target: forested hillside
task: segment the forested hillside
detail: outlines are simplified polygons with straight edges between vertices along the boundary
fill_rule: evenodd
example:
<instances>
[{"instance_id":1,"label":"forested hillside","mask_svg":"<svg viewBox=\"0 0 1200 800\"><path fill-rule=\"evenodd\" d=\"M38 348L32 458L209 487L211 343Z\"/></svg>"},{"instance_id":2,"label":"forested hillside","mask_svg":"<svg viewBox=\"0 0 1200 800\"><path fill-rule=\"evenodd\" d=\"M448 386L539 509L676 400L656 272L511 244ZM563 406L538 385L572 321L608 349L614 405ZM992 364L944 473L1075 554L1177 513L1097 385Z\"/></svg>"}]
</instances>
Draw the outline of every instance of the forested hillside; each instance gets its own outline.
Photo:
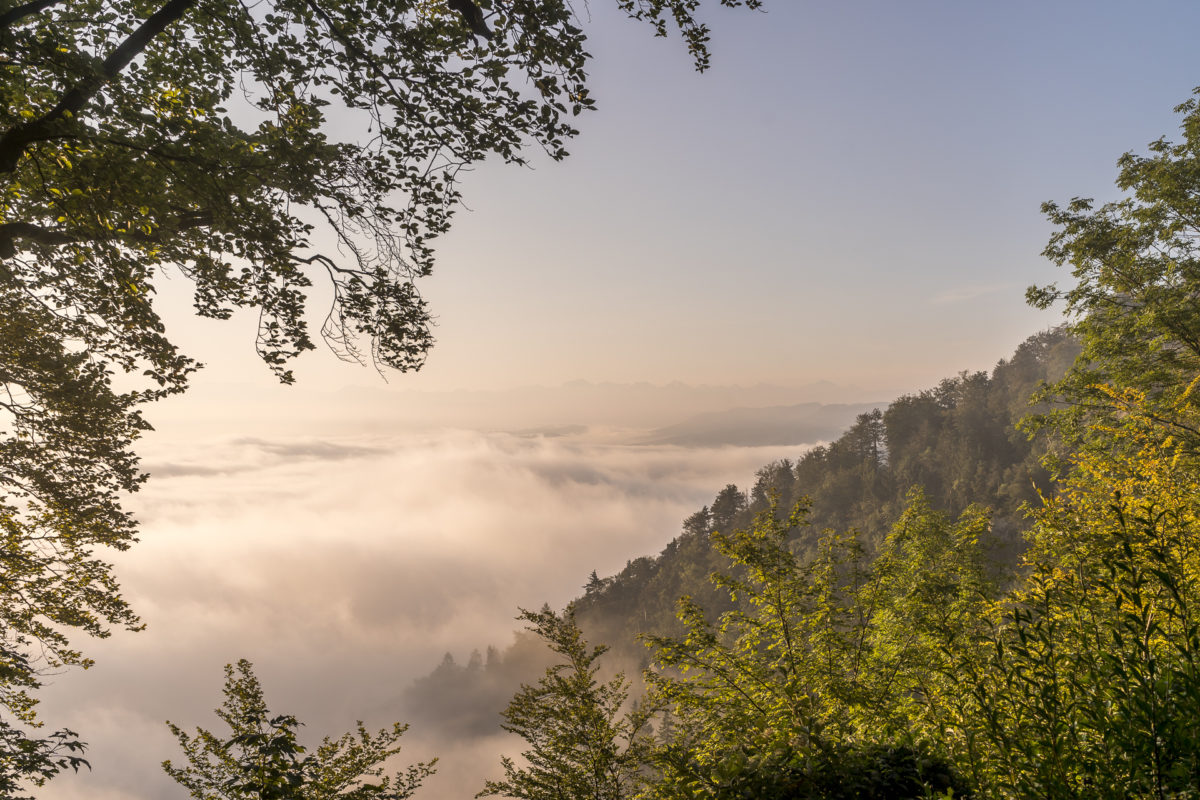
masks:
<instances>
[{"instance_id":1,"label":"forested hillside","mask_svg":"<svg viewBox=\"0 0 1200 800\"><path fill-rule=\"evenodd\" d=\"M709 576L728 567L727 558L714 548L710 534L750 527L754 515L769 508L773 495L783 517L802 496L811 503L808 525L793 532L791 544L804 559L813 555L821 531L858 529L875 548L904 511L909 490L922 486L931 506L956 517L974 502L993 509L992 524L983 543L991 571L999 578L1016 563L1027 524L1022 505L1050 488L1047 474L1039 463L1044 441L1017 429L1017 422L1035 410L1029 398L1041 384L1060 380L1080 350L1076 340L1063 328L1055 328L1030 337L990 372L961 373L927 390L898 398L885 408L864 413L834 442L807 451L794 462L786 459L760 467L747 491L728 484L711 502L682 521L682 529L658 555L633 558L620 573L606 578L593 573L576 604L577 619L590 640L606 643L626 666L644 666L650 654L637 635L677 631L678 598L689 594L713 614L730 608L728 594L712 583ZM405 712L412 718L431 724L448 736L475 735L499 728L496 712L548 655L528 637L519 637L516 644L501 652L489 646L485 657L478 653L462 665L449 656L406 694Z\"/></svg>"},{"instance_id":2,"label":"forested hillside","mask_svg":"<svg viewBox=\"0 0 1200 800\"><path fill-rule=\"evenodd\" d=\"M825 530L859 530L870 547L877 547L904 511L909 490L921 486L931 506L955 518L973 503L992 509L991 527L982 543L990 567L998 579L1014 565L1023 547L1022 533L1028 526L1022 504L1037 502L1038 492L1051 491L1048 473L1040 463L1045 441L1018 429L1018 421L1037 410L1029 400L1040 385L1061 379L1079 352L1079 345L1064 328L1052 329L1030 337L990 372L961 373L925 391L900 397L885 408L861 414L853 426L832 443L812 449L793 462L787 459L760 467L748 492L732 484L719 491L711 502L684 520L681 533L656 557L637 557L614 577L593 575L576 607L581 625L597 640L641 658L646 650L635 642L636 633L673 630L679 597L690 594L711 610L725 609L728 596L708 580L711 573L725 567L723 556L713 549L709 533L749 527L755 514L769 508L773 495L783 515L802 497L810 502L809 525L795 532L792 544L802 556L812 556L819 534Z\"/></svg>"}]
</instances>

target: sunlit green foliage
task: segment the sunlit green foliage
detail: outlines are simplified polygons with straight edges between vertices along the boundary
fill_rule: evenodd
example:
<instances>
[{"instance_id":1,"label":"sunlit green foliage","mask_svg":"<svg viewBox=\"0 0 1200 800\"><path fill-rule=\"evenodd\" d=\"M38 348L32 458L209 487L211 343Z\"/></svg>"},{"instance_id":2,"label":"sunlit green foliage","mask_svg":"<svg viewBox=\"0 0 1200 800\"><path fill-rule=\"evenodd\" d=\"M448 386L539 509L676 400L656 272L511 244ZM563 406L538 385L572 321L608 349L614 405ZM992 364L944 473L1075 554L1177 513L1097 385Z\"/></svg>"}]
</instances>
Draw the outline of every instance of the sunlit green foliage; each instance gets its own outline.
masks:
<instances>
[{"instance_id":1,"label":"sunlit green foliage","mask_svg":"<svg viewBox=\"0 0 1200 800\"><path fill-rule=\"evenodd\" d=\"M841 797L832 787L842 786L846 797L920 797L962 785L945 764L929 754L935 752L945 696L954 691L948 652L977 636L987 590L977 548L978 533L987 523L986 513L972 509L953 526L918 494L872 564L856 534L822 534L816 558L803 562L789 546L792 530L803 523L803 506L782 522L772 508L760 513L750 529L713 534L714 546L731 560L732 570L713 578L738 605L713 622L691 598L682 598L679 613L687 633L681 637L648 636L657 666L648 676L656 699L671 708L672 733L654 759L659 774L646 795L660 798ZM883 774L866 767L891 764Z\"/></svg>"},{"instance_id":2,"label":"sunlit green foliage","mask_svg":"<svg viewBox=\"0 0 1200 800\"><path fill-rule=\"evenodd\" d=\"M1025 580L1004 600L985 650L959 664L963 703L962 731L971 736L971 748L959 752L990 796L1065 798L1185 797L1200 791L1200 734L1192 722L1200 712L1200 582L1200 551L1197 547L1200 517L1200 466L1174 442L1164 441L1153 415L1140 412L1138 391L1114 392L1109 401L1128 412L1120 429L1096 432L1122 439L1125 450L1118 459L1086 451L1073 458L1073 473L1036 519Z\"/></svg>"},{"instance_id":3,"label":"sunlit green foliage","mask_svg":"<svg viewBox=\"0 0 1200 800\"><path fill-rule=\"evenodd\" d=\"M963 681L973 689L980 775L998 796L1066 798L1189 797L1200 794L1200 737L1191 723L1200 711L1198 587L1197 514L1200 509L1200 443L1195 386L1200 373L1197 240L1200 203L1200 114L1194 98L1180 106L1184 141L1154 141L1149 156L1124 155L1117 184L1130 195L1094 210L1091 200L1076 199L1065 207L1047 203L1045 211L1058 228L1045 253L1058 263L1070 265L1077 281L1070 290L1030 289L1030 300L1044 306L1063 299L1084 349L1073 371L1043 396L1064 401L1065 407L1041 420L1072 444L1076 452L1063 462L1064 483L1037 518L1027 558L1027 577L1007 601L989 653Z\"/></svg>"},{"instance_id":4,"label":"sunlit green foliage","mask_svg":"<svg viewBox=\"0 0 1200 800\"><path fill-rule=\"evenodd\" d=\"M225 698L216 714L230 728L228 736L219 736L200 727L193 737L174 724L168 723L184 752L188 764L178 768L168 759L162 767L197 800L400 800L411 796L433 769L433 763L419 763L385 776L383 763L401 751L396 743L407 728L398 724L371 734L360 722L357 731L333 740L327 736L310 754L297 738L300 723L290 715L271 715L265 703L262 690L249 662L241 659L236 666L226 665Z\"/></svg>"},{"instance_id":5,"label":"sunlit green foliage","mask_svg":"<svg viewBox=\"0 0 1200 800\"><path fill-rule=\"evenodd\" d=\"M1164 138L1151 143L1149 155L1124 154L1119 161L1118 187L1128 193L1123 199L1095 208L1091 199L1075 198L1064 206L1047 202L1042 209L1058 228L1044 253L1056 263L1070 266L1076 283L1069 289L1031 287L1029 300L1042 308L1063 300L1084 348L1082 360L1055 392L1072 403L1070 411L1060 415L1063 429L1079 438L1086 431L1086 422L1092 415L1120 414L1101 387L1110 384L1143 390L1155 408L1146 410L1194 449L1200 448L1200 428L1194 419L1200 407L1194 380L1200 373L1200 309L1196 301L1200 267L1200 91L1180 106L1182 141L1173 143Z\"/></svg>"},{"instance_id":6,"label":"sunlit green foliage","mask_svg":"<svg viewBox=\"0 0 1200 800\"><path fill-rule=\"evenodd\" d=\"M989 523L983 509L970 509L953 525L918 492L873 561L853 534L824 533L815 559L800 560L789 545L791 527L804 522L801 508L784 524L770 508L748 530L713 534L714 545L733 564L730 573L713 576L738 605L714 622L690 597L680 601L684 637L646 637L656 650L656 668L648 675L657 702L671 709L669 734L651 761L655 773L643 796L654 798L820 798L921 797L949 790L989 798L1181 798L1200 792L1200 734L1193 722L1200 713L1200 463L1161 431L1136 389L1109 399L1127 413L1120 428L1099 432L1125 442L1118 460L1086 450L1073 458L1071 475L1037 515L1022 580L1001 596L988 581L977 540Z\"/></svg>"},{"instance_id":7,"label":"sunlit green foliage","mask_svg":"<svg viewBox=\"0 0 1200 800\"><path fill-rule=\"evenodd\" d=\"M538 612L523 611L520 619L547 644L557 659L536 685L524 685L503 713L504 729L523 738L529 748L522 753L523 767L507 756L503 758L504 780L489 781L477 797L498 796L530 800L620 800L629 796L645 755L648 715L645 709L624 710L628 694L628 682L620 673L604 683L598 679L599 661L607 647L589 647L576 623L571 609L560 615L546 608Z\"/></svg>"}]
</instances>

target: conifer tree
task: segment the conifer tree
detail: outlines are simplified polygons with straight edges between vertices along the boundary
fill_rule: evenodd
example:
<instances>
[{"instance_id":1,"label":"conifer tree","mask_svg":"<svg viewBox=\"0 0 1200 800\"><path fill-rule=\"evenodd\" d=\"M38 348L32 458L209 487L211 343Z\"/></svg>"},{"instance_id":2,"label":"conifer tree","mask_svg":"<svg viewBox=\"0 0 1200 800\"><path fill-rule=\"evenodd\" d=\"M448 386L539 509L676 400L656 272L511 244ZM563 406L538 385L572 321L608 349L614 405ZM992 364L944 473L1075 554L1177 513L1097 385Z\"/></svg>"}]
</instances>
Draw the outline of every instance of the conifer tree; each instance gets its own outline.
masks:
<instances>
[{"instance_id":1,"label":"conifer tree","mask_svg":"<svg viewBox=\"0 0 1200 800\"><path fill-rule=\"evenodd\" d=\"M523 610L520 616L530 630L543 639L558 659L535 685L523 685L503 713L504 729L523 738L529 747L521 755L527 766L519 767L513 759L503 756L504 780L488 781L477 797L497 796L530 800L621 800L632 796L635 778L645 753L648 715L643 708L624 713L629 685L622 673L603 683L598 679L599 659L608 649L603 646L589 647L576 623L572 607L558 615L547 606L538 612Z\"/></svg>"},{"instance_id":2,"label":"conifer tree","mask_svg":"<svg viewBox=\"0 0 1200 800\"><path fill-rule=\"evenodd\" d=\"M382 763L401 751L396 743L407 728L399 723L372 734L360 722L356 731L334 739L326 737L311 754L298 738L300 722L291 715L272 715L267 708L262 689L249 661L242 660L225 668L224 702L215 713L230 728L228 736L219 736L200 727L193 737L172 723L167 723L183 749L187 764L179 768L169 760L163 763L164 770L197 800L402 800L411 796L426 777L433 773L433 762L416 764L386 777Z\"/></svg>"}]
</instances>

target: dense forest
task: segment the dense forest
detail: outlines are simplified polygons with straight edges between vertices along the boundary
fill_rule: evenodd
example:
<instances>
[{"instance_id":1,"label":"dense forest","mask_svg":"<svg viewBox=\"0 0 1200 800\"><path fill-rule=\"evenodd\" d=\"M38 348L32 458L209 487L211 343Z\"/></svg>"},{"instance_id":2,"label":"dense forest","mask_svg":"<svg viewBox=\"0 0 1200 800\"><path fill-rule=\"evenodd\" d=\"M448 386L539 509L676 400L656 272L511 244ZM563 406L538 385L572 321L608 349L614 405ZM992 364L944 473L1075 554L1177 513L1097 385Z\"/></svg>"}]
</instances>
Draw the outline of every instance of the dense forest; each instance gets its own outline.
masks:
<instances>
[{"instance_id":1,"label":"dense forest","mask_svg":"<svg viewBox=\"0 0 1200 800\"><path fill-rule=\"evenodd\" d=\"M723 556L711 547L710 534L748 528L756 516L774 506L784 516L803 497L808 510L806 526L793 532L790 544L803 558L813 556L822 531L858 530L869 550L876 551L905 508L910 489L921 486L930 505L956 517L974 503L992 509L991 524L982 545L997 576L1016 566L1027 524L1025 506L1053 488L1042 462L1046 437L1034 436L1017 426L1021 419L1037 410L1029 400L1041 385L1061 379L1080 350L1077 342L1064 327L1033 335L991 372L962 373L922 392L898 398L885 408L860 415L853 426L832 443L809 450L793 462L784 460L760 467L748 492L729 484L710 503L683 521L682 531L658 556L633 559L619 574L604 578L594 575L576 605L576 614L585 631L619 649L634 641L628 632L672 630L679 596L703 597L706 608L724 610L725 595L707 579L714 570L725 568Z\"/></svg>"}]
</instances>

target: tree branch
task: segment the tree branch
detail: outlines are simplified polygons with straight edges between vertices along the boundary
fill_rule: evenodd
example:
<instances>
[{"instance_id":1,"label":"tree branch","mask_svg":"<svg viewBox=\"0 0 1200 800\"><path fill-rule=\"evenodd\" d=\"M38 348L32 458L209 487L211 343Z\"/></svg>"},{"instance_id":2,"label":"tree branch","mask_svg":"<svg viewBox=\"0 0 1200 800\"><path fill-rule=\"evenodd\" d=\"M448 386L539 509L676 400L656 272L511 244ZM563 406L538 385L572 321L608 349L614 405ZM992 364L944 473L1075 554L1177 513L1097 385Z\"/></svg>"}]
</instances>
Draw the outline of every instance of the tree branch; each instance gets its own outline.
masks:
<instances>
[{"instance_id":1,"label":"tree branch","mask_svg":"<svg viewBox=\"0 0 1200 800\"><path fill-rule=\"evenodd\" d=\"M46 137L60 119L78 114L103 86L114 78L164 30L196 4L197 0L171 0L147 19L105 59L97 73L83 80L70 89L50 111L35 120L11 128L0 137L0 174L11 173L30 144ZM34 0L41 3L49 0Z\"/></svg>"},{"instance_id":2,"label":"tree branch","mask_svg":"<svg viewBox=\"0 0 1200 800\"><path fill-rule=\"evenodd\" d=\"M390 70L384 67L374 55L345 33L334 18L315 0L306 0L306 3L316 16L324 23L331 33L333 38L339 42L347 53L355 57L368 67L387 87L392 97L404 108L411 111L413 104L397 89ZM442 146L460 160L466 160L445 136L438 136ZM436 128L426 123L426 127L432 132L437 133ZM415 119L424 121L424 115L417 113Z\"/></svg>"},{"instance_id":3,"label":"tree branch","mask_svg":"<svg viewBox=\"0 0 1200 800\"><path fill-rule=\"evenodd\" d=\"M37 14L46 9L63 1L61 0L31 0L31 1L11 9L0 16L0 30L7 29L17 22L29 16Z\"/></svg>"},{"instance_id":4,"label":"tree branch","mask_svg":"<svg viewBox=\"0 0 1200 800\"><path fill-rule=\"evenodd\" d=\"M68 244L78 240L74 237L62 231L48 229L31 223L21 222L0 223L0 258L9 258L16 254L16 241L20 239L52 246L58 246Z\"/></svg>"},{"instance_id":5,"label":"tree branch","mask_svg":"<svg viewBox=\"0 0 1200 800\"><path fill-rule=\"evenodd\" d=\"M51 246L61 246L79 242L109 240L129 238L145 244L162 241L166 235L210 225L212 221L211 213L203 212L192 212L181 216L168 227L161 227L151 235L139 231L121 232L114 231L106 236L80 236L63 230L46 228L27 222L12 222L0 224L0 258L10 258L16 254L18 240Z\"/></svg>"}]
</instances>

